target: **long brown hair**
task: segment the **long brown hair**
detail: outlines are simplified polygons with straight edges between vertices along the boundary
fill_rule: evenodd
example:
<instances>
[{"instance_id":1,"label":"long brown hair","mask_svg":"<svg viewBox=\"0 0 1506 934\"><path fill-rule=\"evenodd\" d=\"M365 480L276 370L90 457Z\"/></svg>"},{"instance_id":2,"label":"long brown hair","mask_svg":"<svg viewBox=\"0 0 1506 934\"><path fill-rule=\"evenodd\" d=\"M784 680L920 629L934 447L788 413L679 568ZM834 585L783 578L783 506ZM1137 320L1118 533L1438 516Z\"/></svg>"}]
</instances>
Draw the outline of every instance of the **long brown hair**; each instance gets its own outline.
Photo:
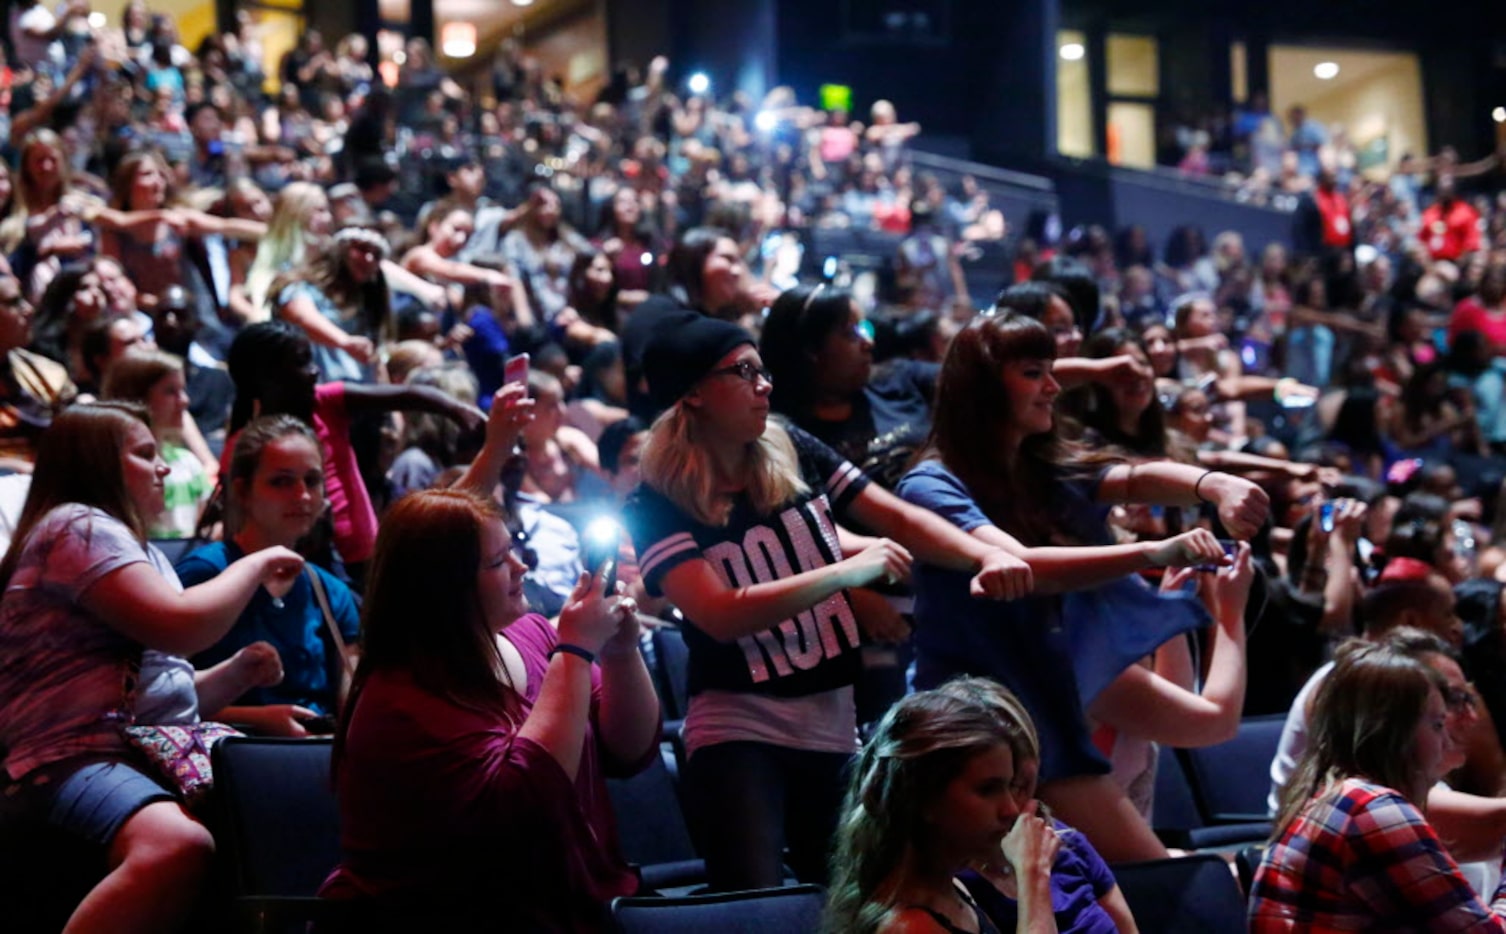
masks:
<instances>
[{"instance_id":1,"label":"long brown hair","mask_svg":"<svg viewBox=\"0 0 1506 934\"><path fill-rule=\"evenodd\" d=\"M136 421L150 429L150 421L146 408L133 402L110 401L73 405L58 416L40 438L31 485L8 550L0 564L0 593L7 587L32 530L47 513L59 506L73 502L98 509L125 523L141 541L145 543L148 517L140 516L125 485L121 461L130 426Z\"/></svg>"},{"instance_id":2,"label":"long brown hair","mask_svg":"<svg viewBox=\"0 0 1506 934\"><path fill-rule=\"evenodd\" d=\"M956 335L943 362L937 386L931 433L917 460L937 459L961 480L981 509L997 526L1033 547L1059 540L1051 493L1065 469L1080 470L1115 462L1114 458L1089 452L1060 438L1054 421L1051 431L1026 437L1013 461L1005 455L1004 437L1012 411L1000 378L1005 364L1019 360L1055 360L1055 338L1040 322L1020 314L979 315Z\"/></svg>"},{"instance_id":3,"label":"long brown hair","mask_svg":"<svg viewBox=\"0 0 1506 934\"><path fill-rule=\"evenodd\" d=\"M854 767L837 833L832 862L832 883L823 928L832 932L870 932L879 929L894 910L918 866L917 861L929 835L925 813L974 757L1002 745L1010 749L1016 770L1040 758L1038 737L1027 711L1014 695L992 680L965 678L905 697L885 715Z\"/></svg>"},{"instance_id":4,"label":"long brown hair","mask_svg":"<svg viewBox=\"0 0 1506 934\"><path fill-rule=\"evenodd\" d=\"M1310 741L1282 795L1272 839L1277 839L1313 798L1344 779L1358 777L1395 790L1422 808L1432 777L1419 776L1414 769L1414 738L1431 692L1446 694L1448 687L1443 675L1391 643L1374 643L1354 639L1341 648L1335 665L1318 690L1310 719Z\"/></svg>"},{"instance_id":5,"label":"long brown hair","mask_svg":"<svg viewBox=\"0 0 1506 934\"><path fill-rule=\"evenodd\" d=\"M371 676L378 672L406 672L418 688L465 709L513 718L517 707L496 642L483 617L477 586L477 575L483 559L482 529L490 522L501 524L504 518L497 503L464 491L451 489L416 492L401 499L384 515L376 543L362 614L361 658L334 742L337 769L352 715Z\"/></svg>"}]
</instances>

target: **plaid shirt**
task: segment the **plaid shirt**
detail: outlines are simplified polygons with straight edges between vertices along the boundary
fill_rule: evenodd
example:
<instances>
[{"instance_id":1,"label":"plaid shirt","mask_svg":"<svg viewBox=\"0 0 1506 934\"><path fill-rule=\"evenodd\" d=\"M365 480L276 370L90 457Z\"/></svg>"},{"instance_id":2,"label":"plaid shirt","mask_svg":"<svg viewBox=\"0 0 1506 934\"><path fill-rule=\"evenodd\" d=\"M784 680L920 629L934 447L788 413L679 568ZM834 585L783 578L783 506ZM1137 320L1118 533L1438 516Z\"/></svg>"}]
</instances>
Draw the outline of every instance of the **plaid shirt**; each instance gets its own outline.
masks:
<instances>
[{"instance_id":1,"label":"plaid shirt","mask_svg":"<svg viewBox=\"0 0 1506 934\"><path fill-rule=\"evenodd\" d=\"M1252 886L1250 908L1251 932L1350 931L1506 932L1506 883L1498 889L1491 909L1480 902L1430 825L1414 805L1394 790L1358 779L1348 779L1313 800L1264 854Z\"/></svg>"}]
</instances>

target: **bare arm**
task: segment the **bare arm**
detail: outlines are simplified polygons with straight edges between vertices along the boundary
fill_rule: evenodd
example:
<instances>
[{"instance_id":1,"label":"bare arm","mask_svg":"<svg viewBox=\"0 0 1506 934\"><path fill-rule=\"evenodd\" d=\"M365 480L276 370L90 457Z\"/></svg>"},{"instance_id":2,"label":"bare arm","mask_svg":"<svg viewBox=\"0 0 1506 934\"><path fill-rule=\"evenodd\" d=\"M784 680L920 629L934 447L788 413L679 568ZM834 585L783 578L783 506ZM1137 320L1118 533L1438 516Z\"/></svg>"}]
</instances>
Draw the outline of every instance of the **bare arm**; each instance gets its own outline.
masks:
<instances>
[{"instance_id":1,"label":"bare arm","mask_svg":"<svg viewBox=\"0 0 1506 934\"><path fill-rule=\"evenodd\" d=\"M1094 701L1088 711L1094 719L1134 736L1180 747L1205 746L1232 739L1238 729L1246 685L1244 609L1253 575L1248 544L1242 544L1234 565L1203 584L1208 588L1208 606L1216 621L1209 647L1208 674L1201 695L1139 665L1122 672Z\"/></svg>"},{"instance_id":2,"label":"bare arm","mask_svg":"<svg viewBox=\"0 0 1506 934\"><path fill-rule=\"evenodd\" d=\"M478 284L498 285L506 281L507 276L497 271L471 265L467 263L444 259L432 247L421 245L409 251L403 260L402 267L415 274L465 285Z\"/></svg>"},{"instance_id":3,"label":"bare arm","mask_svg":"<svg viewBox=\"0 0 1506 934\"><path fill-rule=\"evenodd\" d=\"M1030 566L1003 548L977 539L936 514L912 505L874 484L869 484L856 496L850 507L853 516L864 526L870 528L910 549L924 562L948 569L973 572L972 595L1015 600L1031 591L1033 586Z\"/></svg>"},{"instance_id":4,"label":"bare arm","mask_svg":"<svg viewBox=\"0 0 1506 934\"><path fill-rule=\"evenodd\" d=\"M349 334L320 313L312 301L305 295L299 295L278 307L279 316L301 328L314 343L346 351L359 360L366 361L370 359L374 350L369 339Z\"/></svg>"},{"instance_id":5,"label":"bare arm","mask_svg":"<svg viewBox=\"0 0 1506 934\"><path fill-rule=\"evenodd\" d=\"M227 633L258 588L265 586L277 597L289 590L304 561L287 548L275 547L251 554L232 563L224 572L199 585L177 592L150 563L139 562L123 566L99 579L82 593L79 601L85 609L131 639L156 650L187 656L209 648Z\"/></svg>"},{"instance_id":6,"label":"bare arm","mask_svg":"<svg viewBox=\"0 0 1506 934\"><path fill-rule=\"evenodd\" d=\"M600 657L602 680L601 700L597 716L597 735L604 746L620 762L636 762L644 756L659 736L660 711L658 697L638 646L639 625L634 601L626 601L632 611L631 618L604 644Z\"/></svg>"},{"instance_id":7,"label":"bare arm","mask_svg":"<svg viewBox=\"0 0 1506 934\"><path fill-rule=\"evenodd\" d=\"M526 386L520 382L503 385L494 395L485 430L485 439L482 449L469 466L457 486L489 499L493 496L500 480L503 467L512 454L523 427L532 421L534 401L528 397Z\"/></svg>"},{"instance_id":8,"label":"bare arm","mask_svg":"<svg viewBox=\"0 0 1506 934\"><path fill-rule=\"evenodd\" d=\"M1221 522L1236 539L1249 540L1269 516L1269 496L1253 483L1231 475L1167 461L1156 462L1111 467L1105 474L1098 492L1099 502L1131 502L1178 506L1207 502L1216 506Z\"/></svg>"},{"instance_id":9,"label":"bare arm","mask_svg":"<svg viewBox=\"0 0 1506 934\"><path fill-rule=\"evenodd\" d=\"M843 561L768 582L742 587L729 587L718 577L709 562L702 558L688 560L671 569L663 578L661 590L700 629L717 641L728 642L764 631L850 587L858 587L884 577L897 581L909 572L909 554L890 540L880 540L879 544Z\"/></svg>"},{"instance_id":10,"label":"bare arm","mask_svg":"<svg viewBox=\"0 0 1506 934\"><path fill-rule=\"evenodd\" d=\"M575 654L561 652L553 655L548 664L538 699L518 732L519 736L536 742L553 756L572 781L576 778L580 765L591 705L591 662ZM620 627L636 624L631 601L603 597L604 579L583 574L560 616L559 637L562 644L574 645L598 656Z\"/></svg>"},{"instance_id":11,"label":"bare arm","mask_svg":"<svg viewBox=\"0 0 1506 934\"><path fill-rule=\"evenodd\" d=\"M1506 798L1483 797L1434 786L1429 792L1427 802L1427 817L1456 861L1498 860L1501 856L1502 842L1506 837Z\"/></svg>"}]
</instances>

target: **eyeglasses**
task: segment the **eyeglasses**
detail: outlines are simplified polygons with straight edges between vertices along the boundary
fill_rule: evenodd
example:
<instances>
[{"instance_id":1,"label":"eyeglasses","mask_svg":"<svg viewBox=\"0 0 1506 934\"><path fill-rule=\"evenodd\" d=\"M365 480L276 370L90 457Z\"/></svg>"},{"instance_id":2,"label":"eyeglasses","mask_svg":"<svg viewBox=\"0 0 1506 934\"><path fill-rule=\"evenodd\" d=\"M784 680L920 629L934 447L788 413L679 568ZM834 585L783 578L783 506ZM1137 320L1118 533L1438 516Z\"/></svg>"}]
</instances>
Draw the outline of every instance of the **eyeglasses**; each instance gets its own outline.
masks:
<instances>
[{"instance_id":1,"label":"eyeglasses","mask_svg":"<svg viewBox=\"0 0 1506 934\"><path fill-rule=\"evenodd\" d=\"M739 363L729 366L713 370L706 376L733 375L749 383L756 384L760 378L771 386L773 382L772 374L766 367L760 366L747 361L740 361Z\"/></svg>"},{"instance_id":2,"label":"eyeglasses","mask_svg":"<svg viewBox=\"0 0 1506 934\"><path fill-rule=\"evenodd\" d=\"M1472 685L1467 685L1463 687L1448 687L1443 696L1446 707L1451 711L1474 710L1476 703L1475 696L1471 689Z\"/></svg>"}]
</instances>

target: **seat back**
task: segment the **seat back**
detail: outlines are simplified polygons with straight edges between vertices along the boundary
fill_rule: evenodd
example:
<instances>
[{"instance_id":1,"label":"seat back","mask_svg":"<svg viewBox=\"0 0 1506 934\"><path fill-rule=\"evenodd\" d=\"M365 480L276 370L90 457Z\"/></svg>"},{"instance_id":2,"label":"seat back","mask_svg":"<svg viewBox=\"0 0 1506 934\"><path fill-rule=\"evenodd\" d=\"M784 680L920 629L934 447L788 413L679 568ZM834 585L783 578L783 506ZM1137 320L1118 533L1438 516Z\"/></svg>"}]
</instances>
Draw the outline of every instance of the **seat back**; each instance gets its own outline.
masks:
<instances>
[{"instance_id":1,"label":"seat back","mask_svg":"<svg viewBox=\"0 0 1506 934\"><path fill-rule=\"evenodd\" d=\"M312 896L340 859L338 803L331 786L331 740L230 737L216 744L212 754L216 793L220 800L223 841L230 863L235 894L254 896Z\"/></svg>"},{"instance_id":2,"label":"seat back","mask_svg":"<svg viewBox=\"0 0 1506 934\"><path fill-rule=\"evenodd\" d=\"M1228 863L1215 855L1196 854L1185 857L1115 865L1111 868L1140 931L1150 934L1207 934L1211 932L1241 932L1247 929L1245 902Z\"/></svg>"},{"instance_id":3,"label":"seat back","mask_svg":"<svg viewBox=\"0 0 1506 934\"><path fill-rule=\"evenodd\" d=\"M670 625L653 629L652 638L656 669L653 673L660 692L663 719L667 721L683 720L688 709L688 653L683 634L679 629Z\"/></svg>"},{"instance_id":4,"label":"seat back","mask_svg":"<svg viewBox=\"0 0 1506 934\"><path fill-rule=\"evenodd\" d=\"M641 772L629 778L607 780L606 784L616 819L623 855L632 863L646 865L694 860L696 856L666 757L673 757L673 752L661 748L661 753Z\"/></svg>"},{"instance_id":5,"label":"seat back","mask_svg":"<svg viewBox=\"0 0 1506 934\"><path fill-rule=\"evenodd\" d=\"M700 934L711 931L721 934L804 934L818 931L825 898L823 890L814 884L780 888L669 898L639 897L615 899L611 906L611 915L617 930L626 934Z\"/></svg>"},{"instance_id":6,"label":"seat back","mask_svg":"<svg viewBox=\"0 0 1506 934\"><path fill-rule=\"evenodd\" d=\"M1188 832L1204 826L1191 785L1175 749L1162 745L1159 750L1153 795L1152 825L1156 832L1168 846L1188 847Z\"/></svg>"},{"instance_id":7,"label":"seat back","mask_svg":"<svg viewBox=\"0 0 1506 934\"><path fill-rule=\"evenodd\" d=\"M1267 798L1270 785L1270 765L1276 753L1286 716L1278 714L1247 718L1241 722L1236 736L1227 742L1199 749L1181 750L1201 812L1207 823L1223 823L1245 821L1263 821L1268 819Z\"/></svg>"}]
</instances>

